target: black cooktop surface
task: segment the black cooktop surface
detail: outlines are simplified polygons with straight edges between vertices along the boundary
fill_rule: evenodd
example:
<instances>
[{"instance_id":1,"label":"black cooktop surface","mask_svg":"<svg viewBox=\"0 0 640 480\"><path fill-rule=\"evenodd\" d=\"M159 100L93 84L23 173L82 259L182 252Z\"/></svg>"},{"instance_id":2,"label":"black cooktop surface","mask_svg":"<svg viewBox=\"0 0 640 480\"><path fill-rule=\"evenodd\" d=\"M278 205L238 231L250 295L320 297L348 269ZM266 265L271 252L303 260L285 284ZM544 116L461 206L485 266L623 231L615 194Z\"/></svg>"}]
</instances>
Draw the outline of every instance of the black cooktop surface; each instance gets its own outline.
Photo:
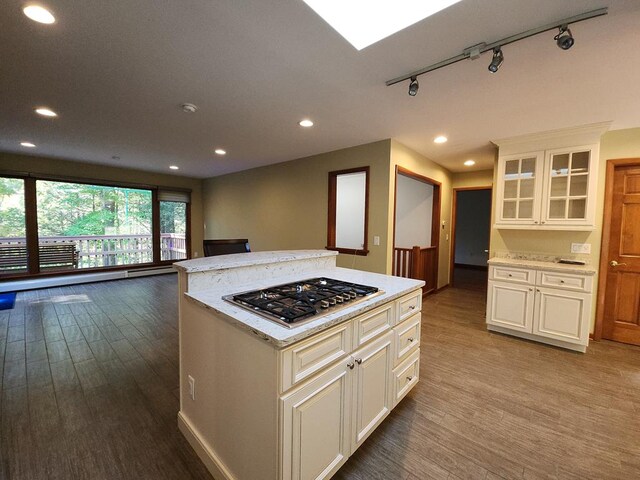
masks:
<instances>
[{"instance_id":1,"label":"black cooktop surface","mask_svg":"<svg viewBox=\"0 0 640 480\"><path fill-rule=\"evenodd\" d=\"M248 292L225 296L224 299L230 301L261 315L284 324L288 326L316 316L320 313L333 310L338 307L354 303L382 292L376 287L347 282L324 277L319 277Z\"/></svg>"}]
</instances>

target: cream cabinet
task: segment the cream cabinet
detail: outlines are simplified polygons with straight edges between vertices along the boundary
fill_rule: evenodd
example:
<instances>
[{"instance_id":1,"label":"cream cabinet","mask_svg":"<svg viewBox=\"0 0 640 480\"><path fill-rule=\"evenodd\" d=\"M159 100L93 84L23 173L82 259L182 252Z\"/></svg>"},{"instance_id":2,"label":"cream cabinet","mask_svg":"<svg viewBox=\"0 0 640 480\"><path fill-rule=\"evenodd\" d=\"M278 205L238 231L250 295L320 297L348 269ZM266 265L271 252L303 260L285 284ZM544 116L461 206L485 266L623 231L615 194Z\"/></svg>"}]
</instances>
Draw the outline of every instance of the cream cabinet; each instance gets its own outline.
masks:
<instances>
[{"instance_id":1,"label":"cream cabinet","mask_svg":"<svg viewBox=\"0 0 640 480\"><path fill-rule=\"evenodd\" d=\"M597 171L599 160L599 148L597 144L593 144L550 150L544 150L500 156L498 160L498 170L496 200L497 206L495 228L557 229L562 230L592 230L595 226L595 205L597 182Z\"/></svg>"},{"instance_id":2,"label":"cream cabinet","mask_svg":"<svg viewBox=\"0 0 640 480\"><path fill-rule=\"evenodd\" d=\"M486 321L488 329L575 350L585 352L589 338L589 324L591 316L592 292L592 275L558 272L525 268L498 266L490 266L488 289Z\"/></svg>"},{"instance_id":3,"label":"cream cabinet","mask_svg":"<svg viewBox=\"0 0 640 480\"><path fill-rule=\"evenodd\" d=\"M282 369L280 405L281 417L281 479L286 480L319 479L330 478L348 458L366 439L417 382L419 377L421 291L417 290L397 300L359 316L352 320L315 335L283 350L281 354Z\"/></svg>"}]
</instances>

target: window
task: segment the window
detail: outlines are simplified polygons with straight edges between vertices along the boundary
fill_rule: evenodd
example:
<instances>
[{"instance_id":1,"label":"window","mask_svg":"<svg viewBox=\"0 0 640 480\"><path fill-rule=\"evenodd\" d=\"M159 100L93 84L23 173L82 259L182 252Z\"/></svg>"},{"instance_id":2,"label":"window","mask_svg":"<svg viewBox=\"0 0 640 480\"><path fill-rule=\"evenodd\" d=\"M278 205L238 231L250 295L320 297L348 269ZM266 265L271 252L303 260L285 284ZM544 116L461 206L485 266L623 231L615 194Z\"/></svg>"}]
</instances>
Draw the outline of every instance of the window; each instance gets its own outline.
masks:
<instances>
[{"instance_id":1,"label":"window","mask_svg":"<svg viewBox=\"0 0 640 480\"><path fill-rule=\"evenodd\" d=\"M136 265L154 265L189 258L188 241L190 192L186 191L167 191L145 186L104 185L59 179L43 179L27 175L22 178L0 177L0 276L4 277L107 268L123 268Z\"/></svg>"},{"instance_id":2,"label":"window","mask_svg":"<svg viewBox=\"0 0 640 480\"><path fill-rule=\"evenodd\" d=\"M176 192L160 191L158 195L160 206L160 228L161 250L161 260L165 261L170 260L178 260L187 258L187 246L186 242L187 220L189 197L188 193Z\"/></svg>"},{"instance_id":3,"label":"window","mask_svg":"<svg viewBox=\"0 0 640 480\"><path fill-rule=\"evenodd\" d=\"M153 263L152 218L152 191L148 190L42 180L38 180L36 184L37 200L38 233L40 254L40 270L55 269L80 269L146 263Z\"/></svg>"},{"instance_id":4,"label":"window","mask_svg":"<svg viewBox=\"0 0 640 480\"><path fill-rule=\"evenodd\" d=\"M0 177L0 274L27 272L27 259L26 236L24 180L19 178Z\"/></svg>"},{"instance_id":5,"label":"window","mask_svg":"<svg viewBox=\"0 0 640 480\"><path fill-rule=\"evenodd\" d=\"M342 253L349 253L359 255L367 255L368 205L369 166L353 169L333 172L329 172L329 212L327 249L336 250Z\"/></svg>"}]
</instances>

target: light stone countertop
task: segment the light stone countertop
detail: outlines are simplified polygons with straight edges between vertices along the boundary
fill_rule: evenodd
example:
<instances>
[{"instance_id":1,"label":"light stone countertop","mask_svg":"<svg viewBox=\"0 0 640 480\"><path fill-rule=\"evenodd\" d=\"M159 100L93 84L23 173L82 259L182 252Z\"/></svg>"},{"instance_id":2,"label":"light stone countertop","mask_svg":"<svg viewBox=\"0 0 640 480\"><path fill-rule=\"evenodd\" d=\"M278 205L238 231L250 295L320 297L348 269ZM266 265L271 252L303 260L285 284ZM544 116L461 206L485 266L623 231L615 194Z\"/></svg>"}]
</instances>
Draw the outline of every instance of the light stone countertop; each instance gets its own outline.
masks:
<instances>
[{"instance_id":1,"label":"light stone countertop","mask_svg":"<svg viewBox=\"0 0 640 480\"><path fill-rule=\"evenodd\" d=\"M584 275L594 275L598 272L592 265L578 265L564 264L548 261L522 259L510 258L494 257L488 260L488 265L493 266L518 267L535 269L538 270L545 270L560 273L572 273Z\"/></svg>"},{"instance_id":2,"label":"light stone countertop","mask_svg":"<svg viewBox=\"0 0 640 480\"><path fill-rule=\"evenodd\" d=\"M285 275L242 285L225 286L220 284L213 288L184 293L187 298L203 307L221 315L225 319L254 334L279 349L285 347L323 330L352 318L371 309L398 298L425 285L422 281L338 267L305 272L303 278L299 274ZM378 287L386 293L344 308L293 328L288 328L251 312L222 299L222 296L258 289L305 279L325 276L330 278ZM273 262L273 252L263 252L270 254L269 259ZM250 254L238 254L241 256Z\"/></svg>"},{"instance_id":3,"label":"light stone countertop","mask_svg":"<svg viewBox=\"0 0 640 480\"><path fill-rule=\"evenodd\" d=\"M223 270L260 265L327 257L338 256L338 251L320 250L292 250L288 251L275 251L253 252L204 257L179 262L172 264L176 269L188 273L203 272L217 270Z\"/></svg>"}]
</instances>

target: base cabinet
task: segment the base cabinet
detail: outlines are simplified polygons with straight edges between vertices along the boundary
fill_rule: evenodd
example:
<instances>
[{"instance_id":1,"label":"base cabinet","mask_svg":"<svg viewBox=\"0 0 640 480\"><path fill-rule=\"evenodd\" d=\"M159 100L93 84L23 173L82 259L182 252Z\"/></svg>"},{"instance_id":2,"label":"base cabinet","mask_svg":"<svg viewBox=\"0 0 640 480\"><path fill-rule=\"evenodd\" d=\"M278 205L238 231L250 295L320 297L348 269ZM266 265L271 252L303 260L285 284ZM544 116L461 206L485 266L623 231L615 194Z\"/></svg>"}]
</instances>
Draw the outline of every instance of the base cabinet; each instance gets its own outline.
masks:
<instances>
[{"instance_id":1,"label":"base cabinet","mask_svg":"<svg viewBox=\"0 0 640 480\"><path fill-rule=\"evenodd\" d=\"M351 388L352 380L347 362L341 362L330 368L316 379L282 399L283 441L283 450L282 454L283 466L282 476L283 480L329 478L346 460L350 454L350 442Z\"/></svg>"},{"instance_id":2,"label":"base cabinet","mask_svg":"<svg viewBox=\"0 0 640 480\"><path fill-rule=\"evenodd\" d=\"M344 335L344 324L282 351L283 362L286 367L295 358L294 364L319 364L324 356L328 357L343 349L344 343L335 338L353 338L353 349L340 360L309 379L296 383L280 397L282 451L281 462L281 478L285 480L317 480L330 478L386 417L394 407L416 384L419 376L420 308L421 292L417 291L396 301L397 308L382 307L373 313L365 314L366 318L375 318L394 312L389 328L380 328L381 333L363 344L359 335ZM398 315L403 304L412 304L411 315ZM358 330L364 317L352 320L353 327ZM403 319L398 324L397 316Z\"/></svg>"},{"instance_id":3,"label":"base cabinet","mask_svg":"<svg viewBox=\"0 0 640 480\"><path fill-rule=\"evenodd\" d=\"M527 269L491 266L489 274L486 321L488 329L518 336L584 352L589 341L589 324L591 317L592 295L591 291L592 277L587 275L541 271Z\"/></svg>"}]
</instances>

